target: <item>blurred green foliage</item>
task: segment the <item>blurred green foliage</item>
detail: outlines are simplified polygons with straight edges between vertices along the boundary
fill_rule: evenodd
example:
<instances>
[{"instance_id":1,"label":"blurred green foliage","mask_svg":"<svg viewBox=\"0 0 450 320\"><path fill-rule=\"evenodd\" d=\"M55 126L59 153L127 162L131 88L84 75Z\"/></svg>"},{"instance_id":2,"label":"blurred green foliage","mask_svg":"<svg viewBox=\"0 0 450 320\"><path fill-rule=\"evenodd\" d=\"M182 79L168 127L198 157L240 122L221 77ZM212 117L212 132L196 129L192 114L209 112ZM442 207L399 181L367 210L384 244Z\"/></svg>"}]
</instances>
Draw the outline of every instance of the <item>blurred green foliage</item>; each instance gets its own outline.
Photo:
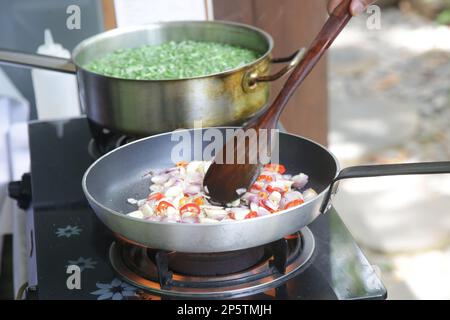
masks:
<instances>
[{"instance_id":1,"label":"blurred green foliage","mask_svg":"<svg viewBox=\"0 0 450 320\"><path fill-rule=\"evenodd\" d=\"M446 25L450 25L450 7L445 9L437 15L436 19L435 19L437 23Z\"/></svg>"}]
</instances>

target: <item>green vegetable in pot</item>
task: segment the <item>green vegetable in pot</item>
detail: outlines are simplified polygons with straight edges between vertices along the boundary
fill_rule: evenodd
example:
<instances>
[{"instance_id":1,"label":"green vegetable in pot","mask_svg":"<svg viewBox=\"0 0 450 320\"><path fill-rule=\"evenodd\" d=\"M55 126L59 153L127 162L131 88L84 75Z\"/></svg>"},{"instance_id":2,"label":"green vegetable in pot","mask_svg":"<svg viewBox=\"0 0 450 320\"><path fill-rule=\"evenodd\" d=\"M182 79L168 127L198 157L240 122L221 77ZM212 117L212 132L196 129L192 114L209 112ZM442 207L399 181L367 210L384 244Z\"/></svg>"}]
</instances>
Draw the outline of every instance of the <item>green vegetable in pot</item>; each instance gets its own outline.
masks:
<instances>
[{"instance_id":1,"label":"green vegetable in pot","mask_svg":"<svg viewBox=\"0 0 450 320\"><path fill-rule=\"evenodd\" d=\"M246 49L226 44L207 42L186 41L176 42L172 41L158 45L148 45L136 48L130 49L117 50L98 59L96 59L84 66L87 70L103 75L120 78L140 80L154 80L179 79L204 76L222 72L239 67L256 60L259 56L256 52Z\"/></svg>"}]
</instances>

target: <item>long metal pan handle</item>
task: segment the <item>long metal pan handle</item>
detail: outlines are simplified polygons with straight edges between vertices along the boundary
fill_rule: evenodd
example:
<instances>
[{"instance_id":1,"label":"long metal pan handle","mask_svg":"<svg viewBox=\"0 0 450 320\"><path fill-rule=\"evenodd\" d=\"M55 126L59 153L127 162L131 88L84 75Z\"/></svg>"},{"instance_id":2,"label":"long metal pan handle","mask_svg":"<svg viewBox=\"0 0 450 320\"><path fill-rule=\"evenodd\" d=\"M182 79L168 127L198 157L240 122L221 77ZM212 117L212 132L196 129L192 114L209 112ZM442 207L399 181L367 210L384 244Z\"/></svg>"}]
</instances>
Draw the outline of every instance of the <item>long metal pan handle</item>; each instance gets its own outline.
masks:
<instances>
[{"instance_id":1,"label":"long metal pan handle","mask_svg":"<svg viewBox=\"0 0 450 320\"><path fill-rule=\"evenodd\" d=\"M66 73L75 74L76 72L76 67L74 63L67 59L60 58L43 55L36 54L32 54L21 52L4 49L0 49L0 64L3 64L21 66L31 68L37 68Z\"/></svg>"},{"instance_id":2,"label":"long metal pan handle","mask_svg":"<svg viewBox=\"0 0 450 320\"><path fill-rule=\"evenodd\" d=\"M337 177L332 182L322 204L321 213L326 212L331 204L332 195L337 191L337 182L344 179L357 178L377 177L382 176L407 175L441 174L450 173L450 162L424 162L422 163L392 164L384 165L373 165L349 167L341 170Z\"/></svg>"}]
</instances>

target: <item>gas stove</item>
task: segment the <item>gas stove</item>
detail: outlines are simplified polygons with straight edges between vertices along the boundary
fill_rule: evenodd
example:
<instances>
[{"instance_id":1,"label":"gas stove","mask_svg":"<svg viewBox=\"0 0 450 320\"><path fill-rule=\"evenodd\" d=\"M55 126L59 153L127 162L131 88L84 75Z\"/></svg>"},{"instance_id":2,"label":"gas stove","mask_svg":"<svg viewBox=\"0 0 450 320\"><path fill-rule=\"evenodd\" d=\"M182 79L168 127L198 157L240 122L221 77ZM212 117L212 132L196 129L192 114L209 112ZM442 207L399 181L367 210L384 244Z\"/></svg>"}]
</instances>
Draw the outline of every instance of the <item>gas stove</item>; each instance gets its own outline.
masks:
<instances>
[{"instance_id":1,"label":"gas stove","mask_svg":"<svg viewBox=\"0 0 450 320\"><path fill-rule=\"evenodd\" d=\"M21 205L26 206L31 194L32 200L27 214L28 260L28 285L24 296L29 299L146 299L152 300L167 299L343 299L386 299L386 289L334 209L318 218L309 226L283 239L260 247L227 253L195 254L172 252L140 247L117 238L100 222L88 205L81 188L82 175L98 154L98 148L93 148L92 131L85 117L60 121L46 121L29 123L29 141L31 164L31 179L27 175L21 184L16 184L16 197L20 197L20 189L28 196L22 199ZM78 265L80 272L80 288L73 288L67 285L70 274L67 267L72 265Z\"/></svg>"}]
</instances>

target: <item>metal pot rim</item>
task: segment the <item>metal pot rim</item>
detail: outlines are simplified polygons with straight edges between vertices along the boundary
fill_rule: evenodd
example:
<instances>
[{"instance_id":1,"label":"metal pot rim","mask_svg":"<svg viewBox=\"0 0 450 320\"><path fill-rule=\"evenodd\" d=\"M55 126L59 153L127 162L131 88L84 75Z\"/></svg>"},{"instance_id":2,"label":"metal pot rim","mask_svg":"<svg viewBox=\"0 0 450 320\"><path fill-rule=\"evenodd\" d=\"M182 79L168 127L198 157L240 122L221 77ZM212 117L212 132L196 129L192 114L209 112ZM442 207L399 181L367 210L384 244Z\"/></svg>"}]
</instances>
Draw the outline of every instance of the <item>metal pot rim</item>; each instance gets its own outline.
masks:
<instances>
[{"instance_id":1,"label":"metal pot rim","mask_svg":"<svg viewBox=\"0 0 450 320\"><path fill-rule=\"evenodd\" d=\"M178 21L159 22L142 25L117 28L89 37L78 44L72 51L72 60L76 67L86 72L107 78L126 81L149 82L171 82L198 79L204 79L233 74L255 65L269 57L274 47L274 42L272 36L262 29L252 26L246 24L228 21L216 20L212 21L190 20L184 20ZM221 72L201 76L173 79L149 80L130 79L126 78L108 76L90 71L84 68L76 62L77 55L87 47L102 39L111 38L121 34L168 26L173 26L187 24L211 24L220 25L241 27L258 33L264 37L268 45L267 51L257 59L244 65Z\"/></svg>"}]
</instances>

